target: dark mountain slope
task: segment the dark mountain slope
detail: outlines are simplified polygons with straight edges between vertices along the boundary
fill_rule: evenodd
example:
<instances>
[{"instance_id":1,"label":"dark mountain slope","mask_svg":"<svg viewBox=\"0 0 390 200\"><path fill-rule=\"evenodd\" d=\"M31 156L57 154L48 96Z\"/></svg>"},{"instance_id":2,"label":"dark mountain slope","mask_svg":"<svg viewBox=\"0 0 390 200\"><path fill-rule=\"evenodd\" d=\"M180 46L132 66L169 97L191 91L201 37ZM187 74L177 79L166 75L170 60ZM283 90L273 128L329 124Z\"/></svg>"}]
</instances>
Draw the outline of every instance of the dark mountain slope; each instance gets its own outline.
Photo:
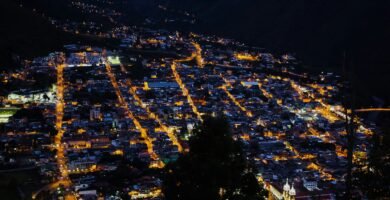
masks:
<instances>
[{"instance_id":1,"label":"dark mountain slope","mask_svg":"<svg viewBox=\"0 0 390 200\"><path fill-rule=\"evenodd\" d=\"M12 56L21 55L31 56L38 54L43 51L57 47L58 47L61 41L62 35L53 28L42 19L31 11L21 7L12 0L2 0L0 3L0 58L0 66L4 68L11 67L16 64L12 61Z\"/></svg>"},{"instance_id":2,"label":"dark mountain slope","mask_svg":"<svg viewBox=\"0 0 390 200\"><path fill-rule=\"evenodd\" d=\"M197 25L193 28L198 31L212 33L235 38L279 52L291 52L295 54L313 69L331 69L341 71L344 53L346 53L349 66L353 66L359 86L360 91L380 96L389 99L390 89L390 82L388 78L390 74L390 42L389 38L390 32L390 1L379 0L261 0L167 0L166 4L170 6L176 6L181 9L189 10L197 14L199 21Z\"/></svg>"},{"instance_id":3,"label":"dark mountain slope","mask_svg":"<svg viewBox=\"0 0 390 200\"><path fill-rule=\"evenodd\" d=\"M188 30L206 33L214 33L222 36L235 38L253 45L261 46L274 51L295 53L310 69L320 70L331 69L341 72L344 52L347 56L349 68L353 65L361 97L380 96L389 102L390 96L390 38L390 1L383 0L243 0L120 0L117 9L125 13L129 23L138 23L147 16L164 18L165 14L157 10L157 4L164 4L168 7L180 10L187 10L197 15L198 22ZM60 48L64 42L72 42L83 41L89 44L88 38L77 38L73 35L63 33L56 30L36 13L31 12L31 8L20 8L16 0L1 0L0 8L0 66L10 66L12 62L11 55L15 54L29 57L39 55L46 51ZM59 18L69 16L73 11L61 12L63 2L69 0L60 0L54 4L47 0L31 0L37 4L41 4L37 10L49 11L53 14L57 13ZM188 27L173 27L177 29L188 29ZM80 15L81 19L88 16Z\"/></svg>"},{"instance_id":4,"label":"dark mountain slope","mask_svg":"<svg viewBox=\"0 0 390 200\"><path fill-rule=\"evenodd\" d=\"M109 45L109 41L81 36L63 32L56 29L49 22L43 18L37 6L35 13L32 8L25 6L21 7L17 0L0 0L0 6L0 71L9 69L20 66L16 61L18 57L21 59L29 58L29 59L35 56L42 56L51 51L61 50L64 44L71 43L94 44ZM55 11L60 12L60 7Z\"/></svg>"}]
</instances>

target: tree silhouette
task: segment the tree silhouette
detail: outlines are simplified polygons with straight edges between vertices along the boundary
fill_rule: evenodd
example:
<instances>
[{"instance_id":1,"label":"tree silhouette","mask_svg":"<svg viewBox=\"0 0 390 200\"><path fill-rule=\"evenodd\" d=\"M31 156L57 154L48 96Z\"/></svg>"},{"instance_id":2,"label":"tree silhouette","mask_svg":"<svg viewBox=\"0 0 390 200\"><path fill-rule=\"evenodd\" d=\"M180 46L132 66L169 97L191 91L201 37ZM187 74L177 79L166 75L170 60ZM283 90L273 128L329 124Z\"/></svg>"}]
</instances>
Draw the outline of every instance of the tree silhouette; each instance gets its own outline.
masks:
<instances>
[{"instance_id":1,"label":"tree silhouette","mask_svg":"<svg viewBox=\"0 0 390 200\"><path fill-rule=\"evenodd\" d=\"M390 129L388 125L390 122L390 120L388 120L384 123L384 127L382 129L382 133L374 135L372 139L373 146L369 153L368 165L363 167L356 173L357 179L357 184L369 199L386 199L390 198L390 140Z\"/></svg>"},{"instance_id":2,"label":"tree silhouette","mask_svg":"<svg viewBox=\"0 0 390 200\"><path fill-rule=\"evenodd\" d=\"M208 117L205 122L194 130L194 136L189 140L190 151L182 156L175 162L167 165L165 172L163 191L166 199L175 200L198 200L235 199L239 200L244 199L263 199L264 194L247 162L241 149L240 143L233 141L228 121L222 117L214 118Z\"/></svg>"}]
</instances>

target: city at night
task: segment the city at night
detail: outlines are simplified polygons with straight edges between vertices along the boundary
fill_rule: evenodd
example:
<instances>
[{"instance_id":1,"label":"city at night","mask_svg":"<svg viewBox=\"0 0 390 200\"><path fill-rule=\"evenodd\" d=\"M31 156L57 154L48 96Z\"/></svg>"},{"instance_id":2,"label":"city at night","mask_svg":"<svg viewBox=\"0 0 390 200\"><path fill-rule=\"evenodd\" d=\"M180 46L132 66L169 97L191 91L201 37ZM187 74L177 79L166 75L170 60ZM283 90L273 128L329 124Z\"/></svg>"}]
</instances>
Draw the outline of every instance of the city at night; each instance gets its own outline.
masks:
<instances>
[{"instance_id":1,"label":"city at night","mask_svg":"<svg viewBox=\"0 0 390 200\"><path fill-rule=\"evenodd\" d=\"M374 200L390 199L390 1L382 0L181 0L0 0L0 200L267 200Z\"/></svg>"}]
</instances>

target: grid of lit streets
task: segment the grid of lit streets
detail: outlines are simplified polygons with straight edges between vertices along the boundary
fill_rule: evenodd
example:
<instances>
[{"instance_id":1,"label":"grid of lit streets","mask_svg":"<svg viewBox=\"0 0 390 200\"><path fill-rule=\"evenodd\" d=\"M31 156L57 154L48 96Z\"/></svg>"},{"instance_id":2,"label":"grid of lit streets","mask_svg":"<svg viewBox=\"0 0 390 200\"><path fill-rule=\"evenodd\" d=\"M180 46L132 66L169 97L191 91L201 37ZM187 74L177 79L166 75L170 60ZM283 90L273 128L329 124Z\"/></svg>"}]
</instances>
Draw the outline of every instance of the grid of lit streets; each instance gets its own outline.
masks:
<instances>
[{"instance_id":1,"label":"grid of lit streets","mask_svg":"<svg viewBox=\"0 0 390 200\"><path fill-rule=\"evenodd\" d=\"M33 198L38 198L44 191L70 199L81 198L90 195L105 196L99 177L118 169L118 162L106 158L114 155L125 160L147 163L148 169L159 170L188 150L188 141L196 124L201 123L205 115L225 115L231 124L235 140L242 141L247 158L253 162L259 171L258 178L277 199L282 197L282 187L287 178L293 183L298 195L304 196L314 193L326 196L343 190L347 159L345 121L345 111L336 97L340 92L339 83L335 75L328 73L313 75L302 74L296 69L295 58L289 55L277 57L260 49L252 48L232 40L193 34L186 36L168 32L133 30L130 36L123 38L120 52L106 50L102 48L68 45L65 53L55 53L43 58L35 58L33 66L49 74L54 67L56 76L55 101L47 102L31 100L45 110L44 117L55 127L56 133L50 147L55 153L54 157L47 159L56 162L55 176L50 183L33 193ZM134 183L127 183L123 191L133 199L161 198L161 179L153 175L145 175ZM373 132L361 119L356 119L357 125L356 144L353 159L355 164L365 165L368 140ZM10 96L4 102L21 103L21 97ZM357 112L382 111L388 108L357 109ZM162 54L168 45L171 54ZM14 128L15 123L7 123L8 128ZM137 44L134 35L143 39ZM130 49L137 53L123 53ZM142 68L142 73L136 74Z\"/></svg>"}]
</instances>

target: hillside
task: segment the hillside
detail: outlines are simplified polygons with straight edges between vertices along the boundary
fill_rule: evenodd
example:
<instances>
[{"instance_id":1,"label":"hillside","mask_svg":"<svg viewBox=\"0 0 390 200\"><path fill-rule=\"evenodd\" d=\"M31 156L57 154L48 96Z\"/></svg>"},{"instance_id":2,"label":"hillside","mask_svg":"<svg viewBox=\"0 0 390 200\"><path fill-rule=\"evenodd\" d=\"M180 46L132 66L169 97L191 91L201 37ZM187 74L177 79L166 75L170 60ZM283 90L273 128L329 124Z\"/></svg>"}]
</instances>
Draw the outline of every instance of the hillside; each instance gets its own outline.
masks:
<instances>
[{"instance_id":1,"label":"hillside","mask_svg":"<svg viewBox=\"0 0 390 200\"><path fill-rule=\"evenodd\" d=\"M93 38L78 36L57 30L46 20L42 16L38 10L34 12L30 7L24 6L22 7L13 0L0 0L0 7L0 71L10 69L19 65L14 61L18 58L23 59L30 59L36 56L41 56L45 55L51 51L61 50L64 44L71 43L93 44L110 45L110 41Z\"/></svg>"},{"instance_id":2,"label":"hillside","mask_svg":"<svg viewBox=\"0 0 390 200\"><path fill-rule=\"evenodd\" d=\"M389 100L390 90L388 86L390 82L387 76L390 74L389 66L390 62L390 41L388 37L390 33L390 12L390 2L383 0L342 0L309 0L204 0L167 0L166 5L195 12L199 20L193 29L202 32L211 33L234 38L279 52L288 52L295 53L309 68L318 70L329 69L341 71L344 52L350 67L353 66L356 73L356 80L360 83L359 88L363 95L367 90L371 94L380 96Z\"/></svg>"},{"instance_id":3,"label":"hillside","mask_svg":"<svg viewBox=\"0 0 390 200\"><path fill-rule=\"evenodd\" d=\"M354 68L355 78L357 83L360 96L365 101L372 101L371 96L378 96L390 103L390 93L388 76L390 72L390 42L389 38L390 32L390 2L385 0L326 0L179 0L126 0L115 3L114 8L126 14L120 21L130 24L139 24L146 18L164 19L169 14L157 9L157 5L162 4L169 8L188 11L196 15L197 23L183 26L179 24L162 24L162 28L196 31L196 32L216 34L221 36L234 38L252 45L264 47L275 52L284 53L292 53L300 59L307 69L318 71L329 70L341 72L345 54L349 69ZM105 20L98 17L78 13L66 6L67 0L60 0L54 4L49 0L20 0L27 3L22 9L14 0L1 0L0 5L0 21L2 25L0 29L0 67L7 67L12 66L12 56L17 55L24 57L30 57L44 54L49 51L61 48L63 43L77 42L81 41L86 44L103 43L92 39L76 37L56 30L38 14L41 10L60 19L71 17L75 21L94 19L104 24ZM37 12L32 12L31 6L37 6Z\"/></svg>"}]
</instances>

